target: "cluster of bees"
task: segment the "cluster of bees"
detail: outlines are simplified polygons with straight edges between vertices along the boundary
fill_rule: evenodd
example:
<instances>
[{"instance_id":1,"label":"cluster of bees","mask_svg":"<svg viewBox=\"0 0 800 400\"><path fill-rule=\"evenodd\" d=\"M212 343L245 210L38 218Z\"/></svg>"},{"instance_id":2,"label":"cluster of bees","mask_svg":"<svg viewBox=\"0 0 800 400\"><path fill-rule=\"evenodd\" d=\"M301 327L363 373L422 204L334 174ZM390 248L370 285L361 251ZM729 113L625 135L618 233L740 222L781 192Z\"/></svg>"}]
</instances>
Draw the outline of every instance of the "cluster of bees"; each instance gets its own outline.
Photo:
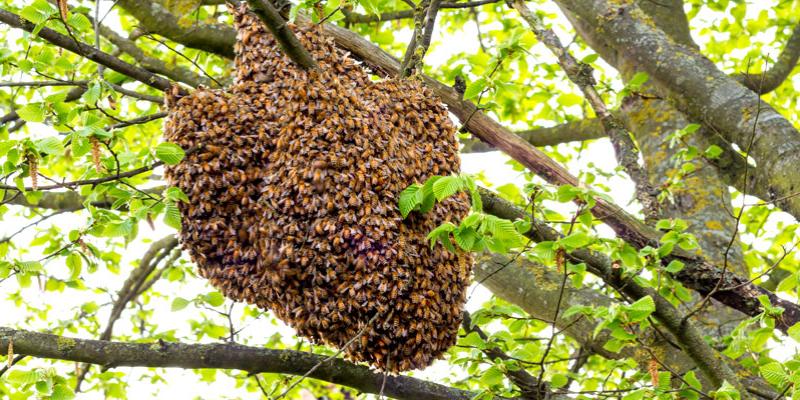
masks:
<instances>
[{"instance_id":1,"label":"cluster of bees","mask_svg":"<svg viewBox=\"0 0 800 400\"><path fill-rule=\"evenodd\" d=\"M402 219L397 206L398 194L413 182L423 182L430 176L457 173L460 166L454 127L440 101L416 79L372 81L365 70L314 27L292 28L319 64L319 70L303 71L284 56L277 42L244 7L234 11L237 30L236 81L228 91L200 89L185 97L169 96L170 113L165 130L165 139L192 150L180 164L166 168L167 180L185 192L191 201L180 206L183 217L182 240L203 276L230 298L268 308L310 340L340 348L354 361L365 361L382 370L395 372L425 367L455 343L473 258L467 253L450 253L440 245L431 248L425 236L443 221L462 219L469 211L468 197L462 193L437 204L431 212Z\"/></svg>"}]
</instances>

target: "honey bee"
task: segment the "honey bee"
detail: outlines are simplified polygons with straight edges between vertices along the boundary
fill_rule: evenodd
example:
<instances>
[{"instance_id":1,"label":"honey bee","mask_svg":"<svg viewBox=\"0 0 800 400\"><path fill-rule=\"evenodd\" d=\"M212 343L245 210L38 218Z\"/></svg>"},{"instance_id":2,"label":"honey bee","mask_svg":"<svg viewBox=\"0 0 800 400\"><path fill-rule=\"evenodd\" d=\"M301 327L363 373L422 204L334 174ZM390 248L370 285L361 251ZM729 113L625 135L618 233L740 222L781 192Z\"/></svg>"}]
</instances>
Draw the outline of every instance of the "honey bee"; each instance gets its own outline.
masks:
<instances>
[{"instance_id":1,"label":"honey bee","mask_svg":"<svg viewBox=\"0 0 800 400\"><path fill-rule=\"evenodd\" d=\"M394 316L365 329L359 345L344 350L352 360L371 361L377 368L396 371L426 366L453 343L458 326L471 264L470 255L428 250L425 235L442 220L463 218L469 210L468 197L454 198L428 213L402 221L397 215L397 194L415 180L423 181L433 174L457 174L459 166L455 130L444 108L428 89L412 79L372 82L364 71L318 32L292 26L320 63L321 69L307 74L284 57L274 39L244 7L233 13L239 37L236 47L236 78L228 93L204 88L170 102L164 138L185 148L204 147L177 165L166 167L166 180L184 190L190 201L179 206L185 223L180 236L201 274L230 298L267 308L313 341L343 346L367 323L362 316L394 309Z\"/></svg>"}]
</instances>

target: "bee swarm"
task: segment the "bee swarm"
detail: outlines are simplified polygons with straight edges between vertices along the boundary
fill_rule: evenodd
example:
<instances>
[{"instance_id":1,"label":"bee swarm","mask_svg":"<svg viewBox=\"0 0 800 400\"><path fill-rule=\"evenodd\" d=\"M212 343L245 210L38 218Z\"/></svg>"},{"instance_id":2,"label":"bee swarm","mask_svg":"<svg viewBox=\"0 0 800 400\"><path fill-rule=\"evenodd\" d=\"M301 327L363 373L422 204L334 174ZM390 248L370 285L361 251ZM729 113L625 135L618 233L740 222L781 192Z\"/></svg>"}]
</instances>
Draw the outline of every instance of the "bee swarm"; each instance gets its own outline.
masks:
<instances>
[{"instance_id":1,"label":"bee swarm","mask_svg":"<svg viewBox=\"0 0 800 400\"><path fill-rule=\"evenodd\" d=\"M292 28L321 67L307 72L293 65L261 23L243 7L234 12L238 35L236 49L236 81L228 91L199 89L187 97L169 97L170 113L165 129L165 139L192 150L180 164L166 168L167 180L184 191L191 201L180 206L183 217L181 240L198 266L201 275L230 298L267 308L310 340L340 348L354 361L365 361L385 371L401 371L425 367L455 343L473 258L467 253L452 254L439 245L431 249L426 234L446 220L461 220L469 211L468 197L461 193L442 202L427 214L413 213L403 221L397 206L397 195L409 185L435 175L447 175L460 171L455 130L441 101L415 79L371 81L365 70L313 27Z\"/></svg>"}]
</instances>

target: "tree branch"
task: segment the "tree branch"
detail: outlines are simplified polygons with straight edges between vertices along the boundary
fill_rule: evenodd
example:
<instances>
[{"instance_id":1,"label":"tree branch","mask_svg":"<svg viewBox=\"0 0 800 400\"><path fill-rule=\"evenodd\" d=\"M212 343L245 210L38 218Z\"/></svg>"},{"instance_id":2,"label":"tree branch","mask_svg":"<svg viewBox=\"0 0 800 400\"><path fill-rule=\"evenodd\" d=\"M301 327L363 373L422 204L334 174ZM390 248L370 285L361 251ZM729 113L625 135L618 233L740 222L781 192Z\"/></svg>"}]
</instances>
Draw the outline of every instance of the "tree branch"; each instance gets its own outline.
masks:
<instances>
[{"instance_id":1,"label":"tree branch","mask_svg":"<svg viewBox=\"0 0 800 400\"><path fill-rule=\"evenodd\" d=\"M636 189L636 196L643 208L643 212L649 224L654 224L659 215L660 204L657 198L658 192L649 182L649 176L644 166L639 163L639 152L630 134L624 129L623 125L607 108L603 100L595 88L596 83L592 75L594 70L588 64L580 63L564 48L555 32L551 29L546 28L540 18L529 9L522 0L514 0L511 4L528 24L536 36L557 58L559 64L573 83L577 85L600 120L604 131L610 138L615 151L617 160L634 182Z\"/></svg>"},{"instance_id":2,"label":"tree branch","mask_svg":"<svg viewBox=\"0 0 800 400\"><path fill-rule=\"evenodd\" d=\"M736 386L744 393L744 386L728 364L705 340L693 322L686 320L676 308L653 289L640 286L634 280L622 277L620 268L614 268L610 259L605 255L586 249L578 249L567 255L577 263L586 263L588 271L597 276L619 292L634 301L649 295L655 301L655 309L653 316L677 338L683 349L716 387L727 381ZM500 217L515 220L527 217L524 212L506 201L496 196L492 198L481 196L491 201L483 202L484 210ZM539 221L532 221L532 227L526 235L533 241L556 241L562 238L561 234L549 226ZM488 192L481 188L482 193Z\"/></svg>"},{"instance_id":3,"label":"tree branch","mask_svg":"<svg viewBox=\"0 0 800 400\"><path fill-rule=\"evenodd\" d=\"M539 128L514 132L518 136L535 147L551 146L574 141L583 141L601 138L606 136L600 120L595 118L591 118L572 122L569 122L551 127ZM461 150L462 153L478 153L492 151L496 151L497 149L483 142L476 140L466 140Z\"/></svg>"},{"instance_id":4,"label":"tree branch","mask_svg":"<svg viewBox=\"0 0 800 400\"><path fill-rule=\"evenodd\" d=\"M719 134L727 141L748 149L759 167L751 170L755 178L768 183L768 197L762 200L773 202L785 211L800 219L800 172L796 167L800 162L800 132L784 117L752 91L721 71L709 60L692 47L677 43L650 23L646 14L635 4L604 0L557 0L558 4L586 24L593 34L602 37L632 65L649 74L653 83L683 112L704 124L709 130L709 134Z\"/></svg>"},{"instance_id":5,"label":"tree branch","mask_svg":"<svg viewBox=\"0 0 800 400\"><path fill-rule=\"evenodd\" d=\"M414 10L401 10L385 12L378 15L371 14L367 15L350 12L343 10L343 14L345 15L345 21L349 23L370 23L412 18L414 14ZM503 1L501 0L477 0L479 1L463 2L441 2L439 9L460 9L473 8L488 4L493 4Z\"/></svg>"},{"instance_id":6,"label":"tree branch","mask_svg":"<svg viewBox=\"0 0 800 400\"><path fill-rule=\"evenodd\" d=\"M107 53L98 50L92 46L81 42L76 42L73 38L59 33L51 29L44 27L39 31L38 36L50 43L56 46L63 48L106 67L137 80L147 85L163 91L168 90L171 86L171 82L164 78L144 69L127 63ZM19 16L4 9L0 9L0 21L10 26L32 32L36 25Z\"/></svg>"},{"instance_id":7,"label":"tree branch","mask_svg":"<svg viewBox=\"0 0 800 400\"><path fill-rule=\"evenodd\" d=\"M522 391L523 395L526 399L539 400L544 400L553 398L549 394L549 388L529 373L523 368L515 370L508 369L505 373L512 382ZM463 313L462 327L466 333L475 332L485 343L489 339L479 326L473 325L468 312ZM492 359L498 359L506 361L511 360L509 356L499 348L492 344L484 349L483 352Z\"/></svg>"},{"instance_id":8,"label":"tree branch","mask_svg":"<svg viewBox=\"0 0 800 400\"><path fill-rule=\"evenodd\" d=\"M231 26L224 24L193 24L187 27L179 22L179 18L173 15L157 1L123 0L118 0L117 4L139 21L148 32L155 32L169 39L192 48L204 50L228 58L234 58L233 44L236 36L235 30Z\"/></svg>"},{"instance_id":9,"label":"tree branch","mask_svg":"<svg viewBox=\"0 0 800 400\"><path fill-rule=\"evenodd\" d=\"M755 74L743 73L733 75L733 78L745 86L759 94L763 94L768 93L774 90L784 82L797 64L800 57L800 24L796 24L791 35L787 41L784 48L778 57L775 64L762 74Z\"/></svg>"},{"instance_id":10,"label":"tree branch","mask_svg":"<svg viewBox=\"0 0 800 400\"><path fill-rule=\"evenodd\" d=\"M267 27L279 43L286 54L300 67L307 70L317 68L318 66L316 61L289 28L286 22L277 9L267 0L247 0L251 11L258 16Z\"/></svg>"},{"instance_id":11,"label":"tree branch","mask_svg":"<svg viewBox=\"0 0 800 400\"><path fill-rule=\"evenodd\" d=\"M151 343L133 343L80 339L0 327L0 348L7 348L9 340L13 340L15 353L37 357L97 364L109 368L127 366L136 367L200 369L205 368L243 370L251 374L268 373L303 375L318 363L320 365L309 377L355 388L366 393L378 394L385 378L384 394L398 399L467 400L475 397L475 393L405 376L384 375L365 366L357 365L337 358L321 364L326 357L321 355L289 350L277 350L231 344L189 344L158 341Z\"/></svg>"},{"instance_id":12,"label":"tree branch","mask_svg":"<svg viewBox=\"0 0 800 400\"><path fill-rule=\"evenodd\" d=\"M114 303L105 328L100 336L100 340L107 341L111 339L114 326L126 307L140 295L147 279L152 273L160 262L178 245L178 240L176 236L171 235L157 241L152 244L139 261L139 266L133 269L121 288L118 292L116 301ZM76 378L75 391L80 391L81 384L89 370L88 364L84 364L80 369Z\"/></svg>"}]
</instances>

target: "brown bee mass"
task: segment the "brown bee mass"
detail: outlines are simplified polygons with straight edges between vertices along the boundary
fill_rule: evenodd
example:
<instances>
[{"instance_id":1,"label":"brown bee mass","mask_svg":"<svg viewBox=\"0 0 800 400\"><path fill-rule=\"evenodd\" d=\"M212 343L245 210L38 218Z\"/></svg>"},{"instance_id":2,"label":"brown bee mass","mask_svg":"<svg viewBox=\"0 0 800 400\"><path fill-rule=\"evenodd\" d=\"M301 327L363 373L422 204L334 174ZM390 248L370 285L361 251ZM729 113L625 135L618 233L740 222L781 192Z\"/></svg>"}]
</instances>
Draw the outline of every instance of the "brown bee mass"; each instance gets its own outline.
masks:
<instances>
[{"instance_id":1,"label":"brown bee mass","mask_svg":"<svg viewBox=\"0 0 800 400\"><path fill-rule=\"evenodd\" d=\"M321 67L307 73L293 64L255 17L241 8L234 13L238 33L235 82L228 92L200 89L182 98L169 97L170 111L164 137L190 151L180 164L166 168L168 182L182 189L191 201L180 206L183 217L181 238L203 276L228 297L272 310L277 316L314 341L341 348L354 361L365 361L383 370L400 371L427 366L455 343L472 263L470 254L448 252L440 244L431 249L425 236L443 221L462 219L469 211L469 201L464 193L448 198L426 214L413 213L403 221L397 206L397 196L405 187L434 175L448 175L460 171L454 127L440 101L416 79L372 81L362 67L312 27L293 29Z\"/></svg>"}]
</instances>

